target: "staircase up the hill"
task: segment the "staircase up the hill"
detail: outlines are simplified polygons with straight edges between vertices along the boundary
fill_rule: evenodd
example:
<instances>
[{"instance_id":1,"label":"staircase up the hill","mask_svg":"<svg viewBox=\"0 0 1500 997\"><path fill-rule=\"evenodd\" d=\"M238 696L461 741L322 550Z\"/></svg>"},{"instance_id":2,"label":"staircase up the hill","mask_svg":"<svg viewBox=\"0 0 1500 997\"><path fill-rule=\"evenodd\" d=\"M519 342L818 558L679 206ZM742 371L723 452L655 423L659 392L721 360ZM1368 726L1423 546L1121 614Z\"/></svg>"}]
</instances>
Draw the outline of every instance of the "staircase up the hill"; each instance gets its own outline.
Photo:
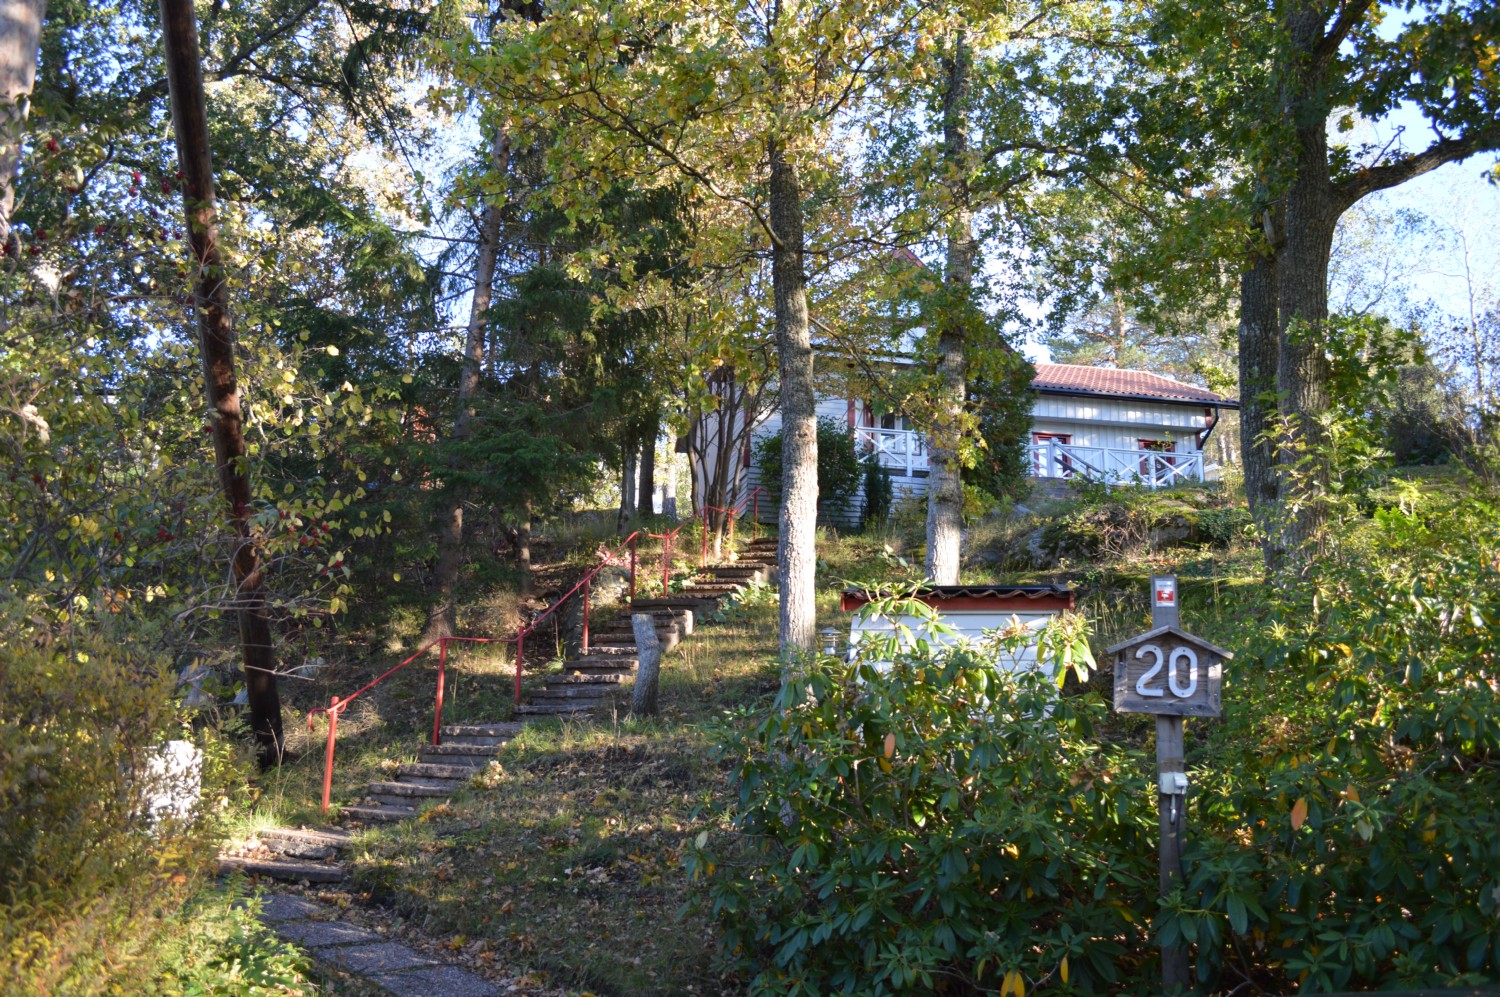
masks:
<instances>
[{"instance_id":1,"label":"staircase up the hill","mask_svg":"<svg viewBox=\"0 0 1500 997\"><path fill-rule=\"evenodd\" d=\"M495 722L448 725L441 728L441 744L421 746L417 762L400 764L393 779L370 782L360 803L340 808L340 821L353 825L396 822L417 816L425 806L447 798L489 764L490 759L530 721L551 716L582 717L612 704L632 687L638 662L630 613L651 613L664 654L697 632L726 598L754 582L773 580L776 572L776 539L762 538L750 541L732 563L702 567L680 589L665 596L635 599L615 620L605 622L592 633L587 652L564 663L562 675L547 675L544 686L515 709L515 718ZM347 846L350 831L339 828L266 830L237 854L221 856L220 868L291 881L336 882L344 876L338 857ZM670 659L663 658L662 669L670 667Z\"/></svg>"}]
</instances>

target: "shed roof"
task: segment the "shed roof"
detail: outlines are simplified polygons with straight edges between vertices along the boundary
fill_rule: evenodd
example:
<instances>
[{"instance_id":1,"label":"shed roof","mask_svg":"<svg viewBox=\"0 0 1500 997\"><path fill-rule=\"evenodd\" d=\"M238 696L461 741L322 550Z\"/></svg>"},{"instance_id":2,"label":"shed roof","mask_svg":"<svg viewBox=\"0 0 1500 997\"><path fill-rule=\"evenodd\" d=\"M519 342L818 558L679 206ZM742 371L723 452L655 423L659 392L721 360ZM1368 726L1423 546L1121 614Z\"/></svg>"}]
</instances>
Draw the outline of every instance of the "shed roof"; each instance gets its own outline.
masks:
<instances>
[{"instance_id":1,"label":"shed roof","mask_svg":"<svg viewBox=\"0 0 1500 997\"><path fill-rule=\"evenodd\" d=\"M1107 648L1105 653L1113 655L1149 640L1156 640L1166 634L1170 634L1184 641L1195 644L1202 648L1210 651L1225 659L1233 659L1233 653L1197 636L1188 633L1175 626L1165 625L1119 643Z\"/></svg>"},{"instance_id":2,"label":"shed roof","mask_svg":"<svg viewBox=\"0 0 1500 997\"><path fill-rule=\"evenodd\" d=\"M1037 363L1032 388L1041 392L1121 397L1237 408L1238 402L1225 398L1209 390L1143 371L1067 364Z\"/></svg>"},{"instance_id":3,"label":"shed roof","mask_svg":"<svg viewBox=\"0 0 1500 997\"><path fill-rule=\"evenodd\" d=\"M1075 608L1075 591L1067 586L1048 584L1044 585L925 585L914 592L913 598L935 608L954 610L970 610L1052 612ZM855 610L876 598L898 594L896 588L848 588L841 595L841 609L846 612Z\"/></svg>"}]
</instances>

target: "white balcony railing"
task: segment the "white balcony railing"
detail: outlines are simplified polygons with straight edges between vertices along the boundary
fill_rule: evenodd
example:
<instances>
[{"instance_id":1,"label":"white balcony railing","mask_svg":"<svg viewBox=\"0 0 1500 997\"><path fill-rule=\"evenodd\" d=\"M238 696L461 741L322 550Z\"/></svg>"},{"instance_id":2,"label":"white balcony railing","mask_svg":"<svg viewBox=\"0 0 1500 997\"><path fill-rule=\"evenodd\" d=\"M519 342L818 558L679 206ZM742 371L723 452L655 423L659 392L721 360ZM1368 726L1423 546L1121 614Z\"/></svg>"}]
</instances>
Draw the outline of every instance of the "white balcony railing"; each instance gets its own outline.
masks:
<instances>
[{"instance_id":1,"label":"white balcony railing","mask_svg":"<svg viewBox=\"0 0 1500 997\"><path fill-rule=\"evenodd\" d=\"M928 472L928 454L925 444L920 435L913 431L872 427L855 427L856 448L861 454L873 450L882 465L896 475L913 476Z\"/></svg>"},{"instance_id":2,"label":"white balcony railing","mask_svg":"<svg viewBox=\"0 0 1500 997\"><path fill-rule=\"evenodd\" d=\"M1205 480L1203 454L1118 449L1080 446L1050 440L1029 445L1031 474L1043 478L1065 478L1080 477L1111 484L1141 484L1155 488Z\"/></svg>"}]
</instances>

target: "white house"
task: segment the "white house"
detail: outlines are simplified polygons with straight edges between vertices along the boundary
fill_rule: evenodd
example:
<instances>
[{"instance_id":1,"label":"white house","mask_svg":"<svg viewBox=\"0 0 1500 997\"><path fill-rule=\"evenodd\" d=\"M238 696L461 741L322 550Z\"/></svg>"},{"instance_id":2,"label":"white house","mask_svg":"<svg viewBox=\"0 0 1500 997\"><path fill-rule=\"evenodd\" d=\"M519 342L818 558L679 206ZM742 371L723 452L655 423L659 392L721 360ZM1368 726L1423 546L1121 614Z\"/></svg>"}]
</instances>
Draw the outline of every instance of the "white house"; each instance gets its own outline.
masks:
<instances>
[{"instance_id":1,"label":"white house","mask_svg":"<svg viewBox=\"0 0 1500 997\"><path fill-rule=\"evenodd\" d=\"M1216 479L1219 468L1205 462L1204 445L1224 409L1238 409L1238 402L1197 386L1143 371L1074 365L1039 363L1032 387L1035 397L1029 447L1029 466L1033 477L1059 481L1080 477L1116 485L1139 485L1152 488ZM891 476L895 499L927 493L928 455L924 440L904 415L884 412L868 398L822 394L817 398L817 416L846 424L862 450L873 450ZM752 461L750 439L780 431L780 414L772 410L755 423L739 449L728 490L744 504L760 484L760 470ZM824 510L824 516L841 525L857 520L859 509ZM762 520L774 519L775 509L767 500L756 499Z\"/></svg>"}]
</instances>

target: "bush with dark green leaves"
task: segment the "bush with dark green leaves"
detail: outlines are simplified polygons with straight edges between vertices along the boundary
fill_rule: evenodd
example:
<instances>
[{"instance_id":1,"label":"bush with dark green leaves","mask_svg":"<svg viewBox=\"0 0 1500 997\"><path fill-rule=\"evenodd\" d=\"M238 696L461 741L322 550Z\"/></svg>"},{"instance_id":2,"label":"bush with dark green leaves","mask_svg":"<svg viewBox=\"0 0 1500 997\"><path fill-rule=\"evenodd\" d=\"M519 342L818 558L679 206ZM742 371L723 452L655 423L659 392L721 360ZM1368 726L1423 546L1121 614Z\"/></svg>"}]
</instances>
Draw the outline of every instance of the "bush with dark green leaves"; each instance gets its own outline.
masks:
<instances>
[{"instance_id":1,"label":"bush with dark green leaves","mask_svg":"<svg viewBox=\"0 0 1500 997\"><path fill-rule=\"evenodd\" d=\"M718 733L739 774L728 834L700 836L687 859L690 874L708 877L704 902L721 923L724 952L752 978L751 993L792 995L966 993L1046 979L1081 992L1103 991L1147 957L1147 927L1139 906L1121 902L1154 881L1155 822L1120 775L1135 765L1129 750L1094 736L1109 707L1097 696L1061 698L1057 682L1040 672L1010 669L1034 635L1021 630L949 652L922 639L904 650L890 641L865 641L853 662L827 656L805 662L786 682L771 710L732 718ZM1043 636L1048 655L1086 671L1087 643L1081 626L1064 624ZM931 617L922 603L882 600L876 611Z\"/></svg>"},{"instance_id":2,"label":"bush with dark green leaves","mask_svg":"<svg viewBox=\"0 0 1500 997\"><path fill-rule=\"evenodd\" d=\"M881 463L877 455L871 450L862 457L864 503L863 524L867 529L884 527L889 521L892 509L894 491L890 473Z\"/></svg>"},{"instance_id":3,"label":"bush with dark green leaves","mask_svg":"<svg viewBox=\"0 0 1500 997\"><path fill-rule=\"evenodd\" d=\"M836 420L826 417L817 419L818 476L818 504L821 512L842 509L855 497L863 479L864 471L853 437L848 428ZM774 502L779 502L783 467L783 434L779 432L756 437L753 446L753 459L760 471L760 480L770 493Z\"/></svg>"},{"instance_id":4,"label":"bush with dark green leaves","mask_svg":"<svg viewBox=\"0 0 1500 997\"><path fill-rule=\"evenodd\" d=\"M738 776L719 831L701 835L686 864L705 883L699 898L721 923L725 958L748 978L754 994L1161 993L1158 945L1169 941L1189 948L1202 993L1282 993L1500 983L1500 837L1493 828L1500 791L1500 504L1478 492L1412 494L1369 518L1340 524L1341 542L1305 573L1251 594L1225 675L1222 723L1187 722L1187 839L1182 886L1166 899L1157 896L1155 799L1149 722L1114 715L1093 691L1064 696L1042 675L995 673L994 651L868 648L851 663L824 656L792 671L772 707L734 717L716 734Z\"/></svg>"}]
</instances>

